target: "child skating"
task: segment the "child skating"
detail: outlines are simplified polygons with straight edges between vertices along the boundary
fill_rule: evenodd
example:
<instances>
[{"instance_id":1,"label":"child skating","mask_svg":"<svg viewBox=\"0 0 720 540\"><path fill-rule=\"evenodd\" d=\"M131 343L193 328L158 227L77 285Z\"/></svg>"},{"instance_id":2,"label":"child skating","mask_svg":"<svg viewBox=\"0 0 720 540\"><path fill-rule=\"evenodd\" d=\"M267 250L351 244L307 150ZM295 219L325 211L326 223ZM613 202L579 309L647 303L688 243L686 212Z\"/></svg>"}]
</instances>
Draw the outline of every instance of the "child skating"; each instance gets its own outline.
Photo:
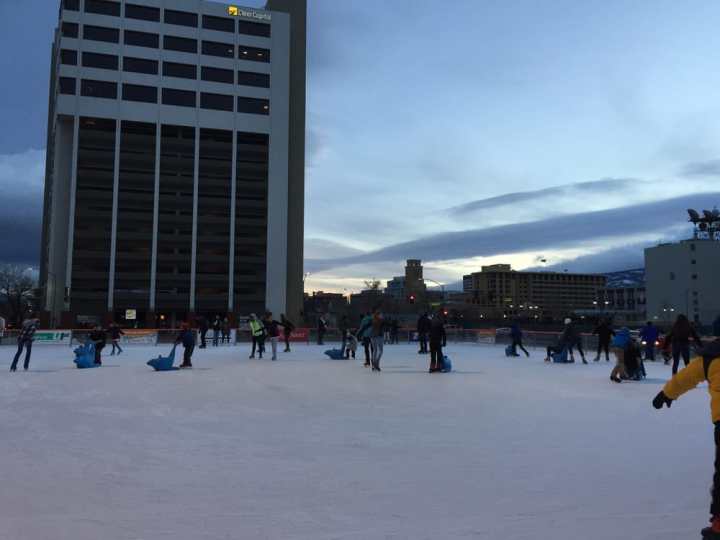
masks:
<instances>
[{"instance_id":1,"label":"child skating","mask_svg":"<svg viewBox=\"0 0 720 540\"><path fill-rule=\"evenodd\" d=\"M664 404L669 408L672 402L707 379L710 396L711 417L714 424L715 456L715 466L711 496L710 518L711 526L702 530L702 537L707 540L720 540L720 340L716 340L701 350L701 356L696 357L689 365L671 378L660 393L653 399L653 406L657 409L662 409Z\"/></svg>"}]
</instances>

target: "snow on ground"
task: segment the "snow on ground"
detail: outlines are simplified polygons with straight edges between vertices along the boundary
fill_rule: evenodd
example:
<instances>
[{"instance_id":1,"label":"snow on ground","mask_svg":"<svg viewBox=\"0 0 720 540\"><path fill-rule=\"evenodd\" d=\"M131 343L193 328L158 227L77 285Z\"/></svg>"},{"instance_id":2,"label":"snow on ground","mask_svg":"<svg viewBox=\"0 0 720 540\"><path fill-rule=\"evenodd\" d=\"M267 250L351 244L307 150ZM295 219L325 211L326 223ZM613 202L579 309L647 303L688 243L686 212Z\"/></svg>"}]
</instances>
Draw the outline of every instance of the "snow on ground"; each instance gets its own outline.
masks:
<instances>
[{"instance_id":1,"label":"snow on ground","mask_svg":"<svg viewBox=\"0 0 720 540\"><path fill-rule=\"evenodd\" d=\"M648 364L649 379L641 383L611 384L608 364L545 365L539 349L529 358L505 358L501 346L449 345L456 373L428 375L427 362L411 345L387 346L382 374L371 373L358 362L323 359L323 347L300 345L277 362L249 360L246 346L197 350L192 371L156 373L143 364L166 348L128 347L122 357L106 357L103 369L75 370L69 347L36 346L30 372L7 373L13 348L1 348L0 397L3 413L0 447L0 540L118 540L323 539L672 540L696 539L707 520L714 442L706 392L697 389L667 411L655 412L650 402L670 373L666 365Z\"/></svg>"}]
</instances>

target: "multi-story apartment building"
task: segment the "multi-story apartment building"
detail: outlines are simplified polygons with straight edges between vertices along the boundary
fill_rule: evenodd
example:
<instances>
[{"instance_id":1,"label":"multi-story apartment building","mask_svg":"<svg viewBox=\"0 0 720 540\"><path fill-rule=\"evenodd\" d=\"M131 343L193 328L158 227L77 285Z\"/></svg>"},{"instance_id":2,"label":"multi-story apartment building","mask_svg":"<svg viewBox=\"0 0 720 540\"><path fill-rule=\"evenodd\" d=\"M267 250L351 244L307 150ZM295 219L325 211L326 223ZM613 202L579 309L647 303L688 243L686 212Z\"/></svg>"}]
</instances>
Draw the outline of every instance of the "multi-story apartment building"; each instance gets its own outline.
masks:
<instances>
[{"instance_id":1,"label":"multi-story apartment building","mask_svg":"<svg viewBox=\"0 0 720 540\"><path fill-rule=\"evenodd\" d=\"M526 271L513 271L510 265L501 264L482 267L482 271L463 276L463 290L466 300L478 306L485 317L530 317L559 319L571 315L577 310L592 309L597 296L597 291L605 285L606 277L598 274L584 274Z\"/></svg>"},{"instance_id":2,"label":"multi-story apartment building","mask_svg":"<svg viewBox=\"0 0 720 540\"><path fill-rule=\"evenodd\" d=\"M271 0L265 9L253 9L202 0L62 0L52 55L41 275L45 310L52 322L68 327L85 318L121 320L128 311L151 325L161 316L177 322L199 314L262 312L265 308L297 318L302 308L302 256L304 169L306 0Z\"/></svg>"}]
</instances>

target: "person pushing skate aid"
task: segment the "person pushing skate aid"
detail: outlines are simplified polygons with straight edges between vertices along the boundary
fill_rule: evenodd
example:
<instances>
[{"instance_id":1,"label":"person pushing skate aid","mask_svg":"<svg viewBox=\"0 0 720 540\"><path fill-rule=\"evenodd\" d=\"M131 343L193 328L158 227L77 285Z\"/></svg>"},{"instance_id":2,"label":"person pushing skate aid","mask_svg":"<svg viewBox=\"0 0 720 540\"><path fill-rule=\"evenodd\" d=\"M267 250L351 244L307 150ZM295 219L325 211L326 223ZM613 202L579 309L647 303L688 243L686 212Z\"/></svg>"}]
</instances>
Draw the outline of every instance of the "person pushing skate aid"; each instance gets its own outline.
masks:
<instances>
[{"instance_id":1,"label":"person pushing skate aid","mask_svg":"<svg viewBox=\"0 0 720 540\"><path fill-rule=\"evenodd\" d=\"M711 492L710 525L701 531L703 540L720 540L720 338L700 349L699 355L692 360L689 365L672 377L653 400L653 406L660 411L664 405L671 408L672 402L704 381L708 381L708 389L711 399L710 404L712 420L714 424L715 454L715 467Z\"/></svg>"}]
</instances>

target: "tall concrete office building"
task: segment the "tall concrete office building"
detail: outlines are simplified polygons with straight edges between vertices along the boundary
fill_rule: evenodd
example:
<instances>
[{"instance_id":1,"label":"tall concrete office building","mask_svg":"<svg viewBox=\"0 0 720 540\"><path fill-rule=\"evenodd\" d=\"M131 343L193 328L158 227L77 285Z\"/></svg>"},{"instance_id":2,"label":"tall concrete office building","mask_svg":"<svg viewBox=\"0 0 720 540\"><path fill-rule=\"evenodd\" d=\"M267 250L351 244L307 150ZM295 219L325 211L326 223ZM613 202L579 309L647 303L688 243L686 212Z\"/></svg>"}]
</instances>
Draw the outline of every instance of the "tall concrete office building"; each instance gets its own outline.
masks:
<instances>
[{"instance_id":1,"label":"tall concrete office building","mask_svg":"<svg viewBox=\"0 0 720 540\"><path fill-rule=\"evenodd\" d=\"M41 273L45 313L54 325L70 326L94 318L122 320L128 314L151 325L160 320L175 322L200 314L245 315L267 309L297 318L302 308L302 252L304 200L306 0L272 0L264 10L199 0L63 0L52 52Z\"/></svg>"}]
</instances>

